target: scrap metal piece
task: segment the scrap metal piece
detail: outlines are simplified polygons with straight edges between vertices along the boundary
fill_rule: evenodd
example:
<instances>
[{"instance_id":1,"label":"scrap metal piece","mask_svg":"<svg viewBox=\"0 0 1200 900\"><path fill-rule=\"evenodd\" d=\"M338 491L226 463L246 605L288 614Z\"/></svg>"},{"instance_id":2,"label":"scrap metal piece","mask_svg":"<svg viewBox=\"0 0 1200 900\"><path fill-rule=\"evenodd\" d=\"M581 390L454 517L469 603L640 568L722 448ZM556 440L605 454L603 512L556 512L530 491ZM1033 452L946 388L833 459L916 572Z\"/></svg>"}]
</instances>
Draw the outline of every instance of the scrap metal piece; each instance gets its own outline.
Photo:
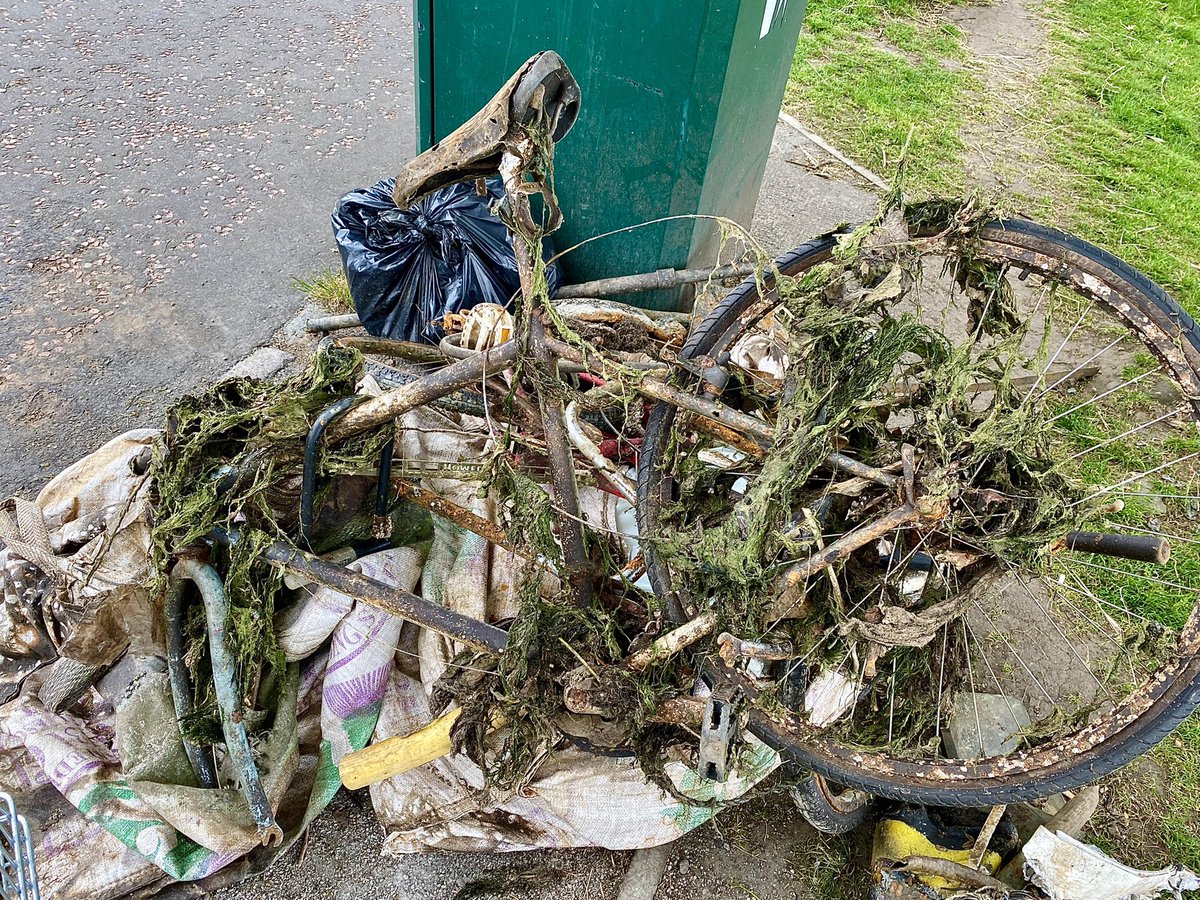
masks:
<instances>
[{"instance_id":1,"label":"scrap metal piece","mask_svg":"<svg viewBox=\"0 0 1200 900\"><path fill-rule=\"evenodd\" d=\"M1033 885L1042 891L1052 900L1071 900L1078 897L1086 897L1090 900L1145 900L1169 892L1178 898L1183 891L1200 890L1200 877L1186 868L1177 865L1157 871L1148 871L1133 869L1109 857L1097 848L1083 843L1064 833L1054 833L1042 826L1024 847L1025 873Z\"/></svg>"},{"instance_id":2,"label":"scrap metal piece","mask_svg":"<svg viewBox=\"0 0 1200 900\"><path fill-rule=\"evenodd\" d=\"M707 699L701 727L698 760L698 770L701 777L711 781L724 782L728 776L733 740L736 734L736 726L740 692L734 683L722 680L713 686L712 692Z\"/></svg>"},{"instance_id":3,"label":"scrap metal piece","mask_svg":"<svg viewBox=\"0 0 1200 900\"><path fill-rule=\"evenodd\" d=\"M309 581L321 584L369 605L446 636L473 649L497 655L503 651L509 635L501 629L425 600L415 595L330 562L280 540L266 547L262 554L264 559ZM230 546L242 539L237 529L214 528L208 535L209 540L225 546Z\"/></svg>"},{"instance_id":4,"label":"scrap metal piece","mask_svg":"<svg viewBox=\"0 0 1200 900\"><path fill-rule=\"evenodd\" d=\"M231 760L238 775L242 793L257 827L262 846L280 846L284 832L276 822L258 772L243 721L243 701L236 683L236 662L226 640L226 622L228 614L228 601L221 577L212 566L195 558L185 557L177 563L171 573L170 580L177 582L186 578L196 584L205 606L214 687L220 712L225 744Z\"/></svg>"},{"instance_id":5,"label":"scrap metal piece","mask_svg":"<svg viewBox=\"0 0 1200 900\"><path fill-rule=\"evenodd\" d=\"M0 790L0 895L9 900L41 900L36 870L34 846L26 818L18 813L13 798L6 792Z\"/></svg>"},{"instance_id":6,"label":"scrap metal piece","mask_svg":"<svg viewBox=\"0 0 1200 900\"><path fill-rule=\"evenodd\" d=\"M184 570L177 568L169 576L164 606L167 636L167 663L168 679L177 722L181 722L193 713L192 691L185 659L186 653L183 622L183 590L187 580L184 576ZM187 737L181 729L180 734L184 749L198 783L204 788L215 788L218 783L212 754L197 745Z\"/></svg>"}]
</instances>

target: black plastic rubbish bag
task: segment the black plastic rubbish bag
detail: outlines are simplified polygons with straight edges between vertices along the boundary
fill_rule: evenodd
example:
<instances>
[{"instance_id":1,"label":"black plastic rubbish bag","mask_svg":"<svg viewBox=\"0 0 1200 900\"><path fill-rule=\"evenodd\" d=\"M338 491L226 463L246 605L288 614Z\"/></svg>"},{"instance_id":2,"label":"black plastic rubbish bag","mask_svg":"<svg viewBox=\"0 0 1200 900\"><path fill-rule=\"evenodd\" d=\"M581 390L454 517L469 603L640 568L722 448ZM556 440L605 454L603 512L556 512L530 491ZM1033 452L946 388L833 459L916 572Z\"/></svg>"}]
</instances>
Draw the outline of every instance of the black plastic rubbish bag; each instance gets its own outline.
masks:
<instances>
[{"instance_id":1,"label":"black plastic rubbish bag","mask_svg":"<svg viewBox=\"0 0 1200 900\"><path fill-rule=\"evenodd\" d=\"M508 229L488 208L504 194L499 177L487 180L487 195L479 196L474 182L457 183L432 194L408 209L398 209L391 198L395 179L386 179L369 188L354 191L341 198L332 216L333 229L357 313L368 333L380 337L434 343L444 334L437 323L444 316L485 302L508 306L521 287ZM549 266L546 275L552 297L561 279L556 266ZM554 254L548 239L542 248L546 259Z\"/></svg>"}]
</instances>

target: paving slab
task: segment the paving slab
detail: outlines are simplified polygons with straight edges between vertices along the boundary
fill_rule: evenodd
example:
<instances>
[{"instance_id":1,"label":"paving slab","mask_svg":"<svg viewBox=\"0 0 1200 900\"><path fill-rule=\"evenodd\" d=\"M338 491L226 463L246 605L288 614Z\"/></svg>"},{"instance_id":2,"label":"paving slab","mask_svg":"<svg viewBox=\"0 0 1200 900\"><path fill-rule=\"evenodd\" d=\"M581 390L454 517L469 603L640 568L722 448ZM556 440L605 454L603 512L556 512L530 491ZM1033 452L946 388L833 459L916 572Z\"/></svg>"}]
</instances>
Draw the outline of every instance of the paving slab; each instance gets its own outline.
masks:
<instances>
[{"instance_id":1,"label":"paving slab","mask_svg":"<svg viewBox=\"0 0 1200 900\"><path fill-rule=\"evenodd\" d=\"M750 232L770 252L778 255L843 224L857 224L873 216L879 201L866 182L855 183L856 177L787 124L779 121L776 129Z\"/></svg>"}]
</instances>

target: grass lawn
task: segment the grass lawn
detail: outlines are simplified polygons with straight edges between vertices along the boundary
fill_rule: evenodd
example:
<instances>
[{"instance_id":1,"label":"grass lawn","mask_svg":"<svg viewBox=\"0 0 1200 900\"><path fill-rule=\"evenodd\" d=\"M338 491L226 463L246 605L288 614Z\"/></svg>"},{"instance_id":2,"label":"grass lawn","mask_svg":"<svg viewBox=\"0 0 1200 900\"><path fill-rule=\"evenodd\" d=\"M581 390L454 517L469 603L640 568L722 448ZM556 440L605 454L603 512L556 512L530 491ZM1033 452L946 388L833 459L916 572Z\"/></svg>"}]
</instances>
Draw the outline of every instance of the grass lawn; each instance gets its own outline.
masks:
<instances>
[{"instance_id":1,"label":"grass lawn","mask_svg":"<svg viewBox=\"0 0 1200 900\"><path fill-rule=\"evenodd\" d=\"M961 192L966 183L967 159L964 125L983 133L1019 100L1017 127L1040 146L1035 158L1018 163L1032 189L1017 205L1102 245L1157 279L1194 314L1200 313L1200 0L1031 0L1030 6L1046 24L1049 66L1019 98L986 89L980 75L981 65L964 46L961 31L946 18L948 3L937 0L810 0L806 26L795 59L784 105L852 155L885 174L892 174L905 139L912 132L907 190L915 196Z\"/></svg>"},{"instance_id":2,"label":"grass lawn","mask_svg":"<svg viewBox=\"0 0 1200 900\"><path fill-rule=\"evenodd\" d=\"M1005 63L975 58L950 15L953 4L939 0L809 0L807 23L797 51L785 101L786 108L862 163L890 177L911 133L906 191L911 196L961 194L971 182L971 167L980 165L965 137L993 134L1000 144L1015 127L1033 150L1017 163L1025 180L1023 195L1002 202L1096 242L1151 275L1196 315L1200 314L1200 0L1029 0L1028 8L1039 21L1044 64L1028 76L1021 95L989 88L986 67ZM1115 777L1091 838L1134 865L1159 865L1173 859L1200 870L1200 719L1194 717L1139 765Z\"/></svg>"}]
</instances>

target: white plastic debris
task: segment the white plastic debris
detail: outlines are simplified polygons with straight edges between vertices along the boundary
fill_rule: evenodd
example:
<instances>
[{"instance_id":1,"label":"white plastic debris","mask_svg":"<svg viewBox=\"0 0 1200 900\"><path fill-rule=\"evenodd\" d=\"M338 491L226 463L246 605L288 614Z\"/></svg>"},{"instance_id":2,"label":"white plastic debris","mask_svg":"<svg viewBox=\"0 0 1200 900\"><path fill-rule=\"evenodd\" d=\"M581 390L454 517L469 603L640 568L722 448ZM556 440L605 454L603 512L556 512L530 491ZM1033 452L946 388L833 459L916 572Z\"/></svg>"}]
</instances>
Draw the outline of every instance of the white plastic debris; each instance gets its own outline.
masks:
<instances>
[{"instance_id":1,"label":"white plastic debris","mask_svg":"<svg viewBox=\"0 0 1200 900\"><path fill-rule=\"evenodd\" d=\"M805 695L805 709L809 716L810 724L816 727L823 727L837 721L852 708L857 693L854 681L838 670L825 670L809 686Z\"/></svg>"},{"instance_id":2,"label":"white plastic debris","mask_svg":"<svg viewBox=\"0 0 1200 900\"><path fill-rule=\"evenodd\" d=\"M497 304L481 303L471 308L465 313L449 313L444 318L443 323L447 331L461 331L460 345L465 349L476 350L485 350L505 342L511 337L513 329L513 318L504 307Z\"/></svg>"},{"instance_id":3,"label":"white plastic debris","mask_svg":"<svg viewBox=\"0 0 1200 900\"><path fill-rule=\"evenodd\" d=\"M783 382L789 363L788 354L767 336L760 333L753 333L742 338L731 350L730 361L741 368L752 373L766 376L775 382Z\"/></svg>"},{"instance_id":4,"label":"white plastic debris","mask_svg":"<svg viewBox=\"0 0 1200 900\"><path fill-rule=\"evenodd\" d=\"M1180 865L1157 871L1136 870L1114 860L1095 847L1081 842L1064 833L1054 833L1041 826L1024 848L1026 878L1053 900L1147 900L1169 892L1179 899L1183 891L1200 890L1200 877Z\"/></svg>"}]
</instances>

